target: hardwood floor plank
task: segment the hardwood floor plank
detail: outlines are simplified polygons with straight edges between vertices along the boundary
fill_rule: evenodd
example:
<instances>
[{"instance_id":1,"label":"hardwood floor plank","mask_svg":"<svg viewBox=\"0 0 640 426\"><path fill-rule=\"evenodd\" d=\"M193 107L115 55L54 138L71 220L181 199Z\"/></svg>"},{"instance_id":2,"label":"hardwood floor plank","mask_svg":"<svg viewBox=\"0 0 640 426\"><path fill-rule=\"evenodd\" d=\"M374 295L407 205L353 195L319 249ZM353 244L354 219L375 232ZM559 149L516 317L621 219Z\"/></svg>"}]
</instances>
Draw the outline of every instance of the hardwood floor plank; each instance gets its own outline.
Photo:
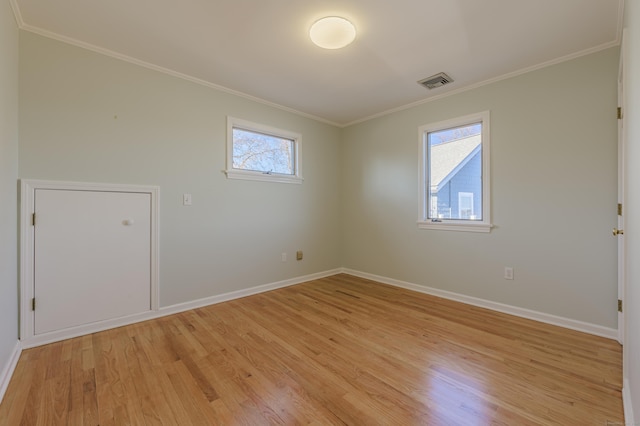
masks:
<instances>
[{"instance_id":1,"label":"hardwood floor plank","mask_svg":"<svg viewBox=\"0 0 640 426\"><path fill-rule=\"evenodd\" d=\"M190 422L195 425L203 424L212 425L220 424L209 407L209 402L205 395L199 392L197 384L189 371L179 359L167 368L167 390L170 383L173 390L165 393L169 395L173 392L178 399L181 409L176 409L176 418L186 423Z\"/></svg>"},{"instance_id":2,"label":"hardwood floor plank","mask_svg":"<svg viewBox=\"0 0 640 426\"><path fill-rule=\"evenodd\" d=\"M9 412L0 413L0 419L6 419L7 424L14 425L20 424L26 406L29 398L32 385L36 371L35 364L37 361L36 352L23 352L16 366L14 373L14 377L21 377L25 384L19 387L13 392L6 392L4 398L0 407L4 406L12 408Z\"/></svg>"},{"instance_id":3,"label":"hardwood floor plank","mask_svg":"<svg viewBox=\"0 0 640 426\"><path fill-rule=\"evenodd\" d=\"M623 421L621 391L622 366L620 345L610 340L398 288L343 274L112 330L23 351L0 409L0 425L213 425L305 424L310 425L414 424L427 425L603 425Z\"/></svg>"},{"instance_id":4,"label":"hardwood floor plank","mask_svg":"<svg viewBox=\"0 0 640 426\"><path fill-rule=\"evenodd\" d=\"M115 420L114 407L116 399L120 389L116 389L119 385L118 380L119 376L116 368L115 361L113 333L111 329L103 333L100 337L96 336L93 340L93 347L95 367L96 392L97 398L100 402L98 406L98 416L101 425L115 425Z\"/></svg>"},{"instance_id":5,"label":"hardwood floor plank","mask_svg":"<svg viewBox=\"0 0 640 426\"><path fill-rule=\"evenodd\" d=\"M86 425L95 425L99 424L98 404L96 392L95 372L93 368L83 370L83 423Z\"/></svg>"},{"instance_id":6,"label":"hardwood floor plank","mask_svg":"<svg viewBox=\"0 0 640 426\"><path fill-rule=\"evenodd\" d=\"M166 402L166 397L163 392L157 376L163 373L165 367L154 367L139 343L137 338L134 335L131 339L132 344L128 347L127 358L128 372L131 376L144 421L147 425L178 424L179 419L176 419L168 404Z\"/></svg>"},{"instance_id":7,"label":"hardwood floor plank","mask_svg":"<svg viewBox=\"0 0 640 426\"><path fill-rule=\"evenodd\" d=\"M174 353L178 354L179 360L188 370L191 376L198 386L201 392L206 398L209 403L219 398L217 392L208 379L201 370L196 360L201 360L206 357L207 353L203 350L201 346L194 338L185 336L186 330L182 331L177 327L169 328L167 322L161 322L165 330L165 335ZM197 351L190 350L195 342L201 350ZM175 317L172 325L179 323L179 317Z\"/></svg>"},{"instance_id":8,"label":"hardwood floor plank","mask_svg":"<svg viewBox=\"0 0 640 426\"><path fill-rule=\"evenodd\" d=\"M144 414L142 410L142 402L134 381L134 377L131 373L131 368L130 359L134 358L136 362L137 360L135 353L136 348L130 334L135 328L133 327L129 329L125 328L122 333L117 333L118 344L121 349L121 356L119 366L124 393L126 397L126 407L131 425L145 425Z\"/></svg>"},{"instance_id":9,"label":"hardwood floor plank","mask_svg":"<svg viewBox=\"0 0 640 426\"><path fill-rule=\"evenodd\" d=\"M70 398L70 361L64 361L59 363L58 368L59 372L53 377L45 381L44 387L44 391L42 395L41 409L39 418L39 422L45 425L54 424L66 424L68 420L68 415L70 408L69 404Z\"/></svg>"},{"instance_id":10,"label":"hardwood floor plank","mask_svg":"<svg viewBox=\"0 0 640 426\"><path fill-rule=\"evenodd\" d=\"M43 392L47 366L44 360L47 348L34 348L34 352L31 357L28 367L34 370L34 374L30 383L27 400L22 413L20 423L22 425L33 425L37 424L40 411L40 405L42 400L41 396ZM13 377L9 386L13 383L14 379ZM0 418L4 418L1 414ZM3 401L2 406L5 406Z\"/></svg>"}]
</instances>

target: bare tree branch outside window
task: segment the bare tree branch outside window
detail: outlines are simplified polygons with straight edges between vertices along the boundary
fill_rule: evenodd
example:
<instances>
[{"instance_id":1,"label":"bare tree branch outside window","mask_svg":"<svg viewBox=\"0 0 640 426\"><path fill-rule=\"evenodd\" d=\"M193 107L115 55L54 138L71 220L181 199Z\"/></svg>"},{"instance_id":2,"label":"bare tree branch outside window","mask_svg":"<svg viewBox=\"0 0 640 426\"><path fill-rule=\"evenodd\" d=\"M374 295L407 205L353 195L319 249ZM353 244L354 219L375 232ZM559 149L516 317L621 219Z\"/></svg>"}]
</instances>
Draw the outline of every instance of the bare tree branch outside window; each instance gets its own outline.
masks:
<instances>
[{"instance_id":1,"label":"bare tree branch outside window","mask_svg":"<svg viewBox=\"0 0 640 426\"><path fill-rule=\"evenodd\" d=\"M236 169L256 171L269 174L278 174L295 175L295 165L293 164L295 144L294 140L274 136L246 130L238 128L233 128L233 168Z\"/></svg>"}]
</instances>

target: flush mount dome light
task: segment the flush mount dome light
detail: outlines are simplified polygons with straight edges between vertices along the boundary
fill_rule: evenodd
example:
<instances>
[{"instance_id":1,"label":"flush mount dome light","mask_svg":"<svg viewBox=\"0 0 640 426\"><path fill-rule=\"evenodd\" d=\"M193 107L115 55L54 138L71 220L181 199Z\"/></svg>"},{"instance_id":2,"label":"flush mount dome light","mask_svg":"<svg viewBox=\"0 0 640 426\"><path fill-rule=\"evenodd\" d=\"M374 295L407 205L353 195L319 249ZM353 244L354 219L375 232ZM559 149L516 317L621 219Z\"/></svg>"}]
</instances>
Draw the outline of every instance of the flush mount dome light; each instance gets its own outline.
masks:
<instances>
[{"instance_id":1,"label":"flush mount dome light","mask_svg":"<svg viewBox=\"0 0 640 426\"><path fill-rule=\"evenodd\" d=\"M335 16L330 16L318 20L310 27L309 35L314 44L325 49L337 49L342 48L353 42L356 36L356 30L354 25L347 19Z\"/></svg>"}]
</instances>

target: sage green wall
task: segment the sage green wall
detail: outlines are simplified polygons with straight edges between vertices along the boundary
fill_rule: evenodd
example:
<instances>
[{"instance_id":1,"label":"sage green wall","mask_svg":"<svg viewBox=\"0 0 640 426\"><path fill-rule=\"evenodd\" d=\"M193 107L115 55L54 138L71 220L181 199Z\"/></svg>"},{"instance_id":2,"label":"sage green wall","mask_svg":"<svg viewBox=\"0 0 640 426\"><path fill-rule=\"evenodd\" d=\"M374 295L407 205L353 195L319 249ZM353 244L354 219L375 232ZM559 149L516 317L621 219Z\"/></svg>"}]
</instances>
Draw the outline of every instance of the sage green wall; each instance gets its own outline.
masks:
<instances>
[{"instance_id":1,"label":"sage green wall","mask_svg":"<svg viewBox=\"0 0 640 426\"><path fill-rule=\"evenodd\" d=\"M610 231L616 224L616 99L617 49L610 49L348 127L342 130L293 114L22 31L20 49L20 178L146 184L161 186L161 305L164 306L344 266L352 269L609 327L616 328L616 247ZM491 110L492 150L492 233L486 234L418 230L418 126L483 110ZM227 114L303 134L304 185L290 185L228 180L224 177L225 127ZM280 262L281 251L305 250L304 262ZM504 265L514 267L515 281L502 279ZM182 207L181 194L193 193L194 206Z\"/></svg>"},{"instance_id":2,"label":"sage green wall","mask_svg":"<svg viewBox=\"0 0 640 426\"><path fill-rule=\"evenodd\" d=\"M2 1L0 5L0 380L3 370L7 367L12 353L18 341L18 288L17 273L18 269L17 216L18 139L18 31L14 16L8 1Z\"/></svg>"},{"instance_id":3,"label":"sage green wall","mask_svg":"<svg viewBox=\"0 0 640 426\"><path fill-rule=\"evenodd\" d=\"M155 185L160 186L160 303L166 306L341 267L339 189L341 173L335 159L340 157L340 129L278 109L23 31L20 38L20 127L19 178ZM225 168L226 115L301 133L304 183L300 185L227 179L221 171ZM192 207L182 207L182 193L192 193ZM296 250L304 250L304 261L296 262L293 255ZM288 252L288 262L281 262L282 251Z\"/></svg>"},{"instance_id":4,"label":"sage green wall","mask_svg":"<svg viewBox=\"0 0 640 426\"><path fill-rule=\"evenodd\" d=\"M448 97L349 127L343 131L343 265L351 269L616 329L617 272L616 241L610 231L616 224L617 153L616 92L618 49L612 48ZM496 227L488 234L418 229L418 126L485 110L491 111L491 174L492 222ZM515 280L503 279L504 266L514 267Z\"/></svg>"}]
</instances>

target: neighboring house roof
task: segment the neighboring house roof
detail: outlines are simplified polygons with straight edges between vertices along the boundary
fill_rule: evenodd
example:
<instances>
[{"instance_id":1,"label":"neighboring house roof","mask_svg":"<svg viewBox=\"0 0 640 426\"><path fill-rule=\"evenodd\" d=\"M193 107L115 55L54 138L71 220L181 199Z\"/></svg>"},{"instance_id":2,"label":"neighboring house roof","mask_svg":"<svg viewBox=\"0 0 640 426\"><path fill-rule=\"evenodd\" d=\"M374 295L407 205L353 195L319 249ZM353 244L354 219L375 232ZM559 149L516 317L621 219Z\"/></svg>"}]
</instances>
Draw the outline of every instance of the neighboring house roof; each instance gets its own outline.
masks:
<instances>
[{"instance_id":1,"label":"neighboring house roof","mask_svg":"<svg viewBox=\"0 0 640 426\"><path fill-rule=\"evenodd\" d=\"M454 140L440 144L431 146L430 173L431 190L435 192L439 191L443 186L447 184L452 177L462 169L481 148L481 134Z\"/></svg>"}]
</instances>

